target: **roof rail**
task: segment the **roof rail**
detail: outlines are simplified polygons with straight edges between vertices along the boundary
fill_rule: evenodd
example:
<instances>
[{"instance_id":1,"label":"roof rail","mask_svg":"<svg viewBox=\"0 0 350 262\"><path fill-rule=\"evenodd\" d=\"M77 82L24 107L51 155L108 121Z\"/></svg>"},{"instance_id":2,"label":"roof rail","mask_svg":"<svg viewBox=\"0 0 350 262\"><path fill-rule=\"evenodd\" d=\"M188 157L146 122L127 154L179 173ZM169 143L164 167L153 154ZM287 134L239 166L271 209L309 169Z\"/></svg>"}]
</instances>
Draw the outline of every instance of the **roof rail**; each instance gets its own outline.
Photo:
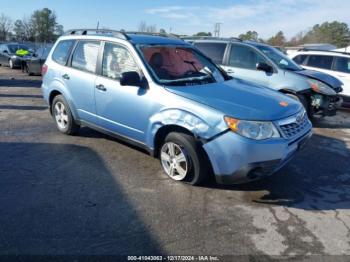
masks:
<instances>
[{"instance_id":1,"label":"roof rail","mask_svg":"<svg viewBox=\"0 0 350 262\"><path fill-rule=\"evenodd\" d=\"M65 32L64 35L110 35L114 37L120 38L126 40L130 40L130 39L126 34L125 32L117 31L118 30L102 29L72 29Z\"/></svg>"},{"instance_id":2,"label":"roof rail","mask_svg":"<svg viewBox=\"0 0 350 262\"><path fill-rule=\"evenodd\" d=\"M125 33L125 34L129 34L142 35L159 36L163 37L174 38L179 39L179 37L173 34L164 33L150 32L146 32L132 31L128 31L126 32Z\"/></svg>"},{"instance_id":3,"label":"roof rail","mask_svg":"<svg viewBox=\"0 0 350 262\"><path fill-rule=\"evenodd\" d=\"M341 54L350 55L350 53L349 52L345 52L330 50L319 49L311 48L301 48L296 51L311 51L326 52L336 53Z\"/></svg>"},{"instance_id":4,"label":"roof rail","mask_svg":"<svg viewBox=\"0 0 350 262\"><path fill-rule=\"evenodd\" d=\"M229 37L227 38L223 37L207 36L189 36L187 37L181 37L181 39L186 40L227 40L225 41L229 40L229 41L233 40L241 42L243 41L242 39L235 37Z\"/></svg>"}]
</instances>

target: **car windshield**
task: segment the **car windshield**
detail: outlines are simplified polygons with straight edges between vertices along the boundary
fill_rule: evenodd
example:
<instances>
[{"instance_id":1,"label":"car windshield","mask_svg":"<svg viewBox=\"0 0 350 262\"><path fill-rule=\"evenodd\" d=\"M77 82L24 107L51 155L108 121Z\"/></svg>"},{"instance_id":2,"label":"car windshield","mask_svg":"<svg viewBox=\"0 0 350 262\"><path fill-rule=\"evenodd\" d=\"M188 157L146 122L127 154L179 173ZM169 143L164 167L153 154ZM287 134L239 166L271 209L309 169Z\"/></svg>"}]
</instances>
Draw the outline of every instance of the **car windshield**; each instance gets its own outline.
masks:
<instances>
[{"instance_id":1,"label":"car windshield","mask_svg":"<svg viewBox=\"0 0 350 262\"><path fill-rule=\"evenodd\" d=\"M20 49L27 50L29 49L27 46L19 44L17 45L18 44L14 44L12 45L8 45L8 47L10 51L10 53L16 53L16 51Z\"/></svg>"},{"instance_id":2,"label":"car windshield","mask_svg":"<svg viewBox=\"0 0 350 262\"><path fill-rule=\"evenodd\" d=\"M304 69L298 65L292 60L285 55L277 49L272 47L266 46L257 46L257 48L261 51L269 58L275 63L282 69L294 71L299 71Z\"/></svg>"},{"instance_id":3,"label":"car windshield","mask_svg":"<svg viewBox=\"0 0 350 262\"><path fill-rule=\"evenodd\" d=\"M149 68L160 83L167 85L198 85L225 81L225 77L218 67L191 47L167 45L140 45L139 48Z\"/></svg>"}]
</instances>

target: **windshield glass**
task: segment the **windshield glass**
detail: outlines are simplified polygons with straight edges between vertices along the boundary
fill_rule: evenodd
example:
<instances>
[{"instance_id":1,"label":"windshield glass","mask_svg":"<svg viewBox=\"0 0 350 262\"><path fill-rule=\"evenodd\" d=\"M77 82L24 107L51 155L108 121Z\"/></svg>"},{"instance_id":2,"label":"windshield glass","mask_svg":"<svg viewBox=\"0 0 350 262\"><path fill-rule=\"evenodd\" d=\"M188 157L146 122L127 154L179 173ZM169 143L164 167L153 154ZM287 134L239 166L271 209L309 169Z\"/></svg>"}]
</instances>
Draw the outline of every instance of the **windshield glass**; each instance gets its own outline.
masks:
<instances>
[{"instance_id":1,"label":"windshield glass","mask_svg":"<svg viewBox=\"0 0 350 262\"><path fill-rule=\"evenodd\" d=\"M197 51L190 47L164 45L141 45L139 48L149 68L160 83L167 85L198 85L225 81L225 78L216 65L211 62L206 58L198 53Z\"/></svg>"},{"instance_id":2,"label":"windshield glass","mask_svg":"<svg viewBox=\"0 0 350 262\"><path fill-rule=\"evenodd\" d=\"M28 50L28 47L24 45L18 44L20 45L9 45L8 47L10 51L10 53L14 53L18 50L20 49L27 50Z\"/></svg>"},{"instance_id":3,"label":"windshield glass","mask_svg":"<svg viewBox=\"0 0 350 262\"><path fill-rule=\"evenodd\" d=\"M272 47L266 46L257 46L257 48L261 51L275 63L282 69L284 69L293 71L297 71L304 70L292 60L286 56L281 52L277 49Z\"/></svg>"}]
</instances>

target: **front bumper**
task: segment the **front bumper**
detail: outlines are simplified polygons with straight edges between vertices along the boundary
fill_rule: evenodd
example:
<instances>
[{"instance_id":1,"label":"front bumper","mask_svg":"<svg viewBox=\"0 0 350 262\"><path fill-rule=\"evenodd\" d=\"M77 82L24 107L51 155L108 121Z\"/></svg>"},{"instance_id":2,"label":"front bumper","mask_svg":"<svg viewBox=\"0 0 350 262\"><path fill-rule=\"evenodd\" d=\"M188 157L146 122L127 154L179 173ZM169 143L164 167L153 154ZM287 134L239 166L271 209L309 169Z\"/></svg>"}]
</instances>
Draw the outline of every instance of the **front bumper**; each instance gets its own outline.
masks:
<instances>
[{"instance_id":1,"label":"front bumper","mask_svg":"<svg viewBox=\"0 0 350 262\"><path fill-rule=\"evenodd\" d=\"M203 146L211 162L215 176L217 182L221 184L237 184L246 182L270 175L278 170L288 162L300 148L302 148L312 135L312 129L308 128L303 134L296 138L290 140L281 138L258 141L245 138L233 132L229 131L215 139L207 143Z\"/></svg>"},{"instance_id":2,"label":"front bumper","mask_svg":"<svg viewBox=\"0 0 350 262\"><path fill-rule=\"evenodd\" d=\"M336 113L337 109L341 107L343 100L340 96L336 95L332 96L328 96L314 93L316 94L311 94L311 104L313 107L316 114L319 112L324 116L332 116L336 115Z\"/></svg>"}]
</instances>

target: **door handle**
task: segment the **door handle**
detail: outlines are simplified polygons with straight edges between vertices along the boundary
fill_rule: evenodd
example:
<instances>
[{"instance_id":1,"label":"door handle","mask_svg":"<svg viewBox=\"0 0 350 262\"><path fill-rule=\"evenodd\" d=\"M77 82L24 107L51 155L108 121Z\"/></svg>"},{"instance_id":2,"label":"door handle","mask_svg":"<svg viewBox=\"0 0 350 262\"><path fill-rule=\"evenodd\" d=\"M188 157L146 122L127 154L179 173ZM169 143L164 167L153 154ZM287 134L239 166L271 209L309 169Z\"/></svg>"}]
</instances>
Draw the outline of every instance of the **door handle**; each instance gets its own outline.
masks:
<instances>
[{"instance_id":1,"label":"door handle","mask_svg":"<svg viewBox=\"0 0 350 262\"><path fill-rule=\"evenodd\" d=\"M67 80L71 79L70 78L68 74L64 74L63 76L62 74L62 78L66 79Z\"/></svg>"},{"instance_id":2,"label":"door handle","mask_svg":"<svg viewBox=\"0 0 350 262\"><path fill-rule=\"evenodd\" d=\"M96 84L96 89L103 91L107 91L107 90L104 85L100 84L98 84L97 86Z\"/></svg>"},{"instance_id":3,"label":"door handle","mask_svg":"<svg viewBox=\"0 0 350 262\"><path fill-rule=\"evenodd\" d=\"M231 72L233 75L234 71L232 69L228 69L227 72L228 73L230 74Z\"/></svg>"}]
</instances>

